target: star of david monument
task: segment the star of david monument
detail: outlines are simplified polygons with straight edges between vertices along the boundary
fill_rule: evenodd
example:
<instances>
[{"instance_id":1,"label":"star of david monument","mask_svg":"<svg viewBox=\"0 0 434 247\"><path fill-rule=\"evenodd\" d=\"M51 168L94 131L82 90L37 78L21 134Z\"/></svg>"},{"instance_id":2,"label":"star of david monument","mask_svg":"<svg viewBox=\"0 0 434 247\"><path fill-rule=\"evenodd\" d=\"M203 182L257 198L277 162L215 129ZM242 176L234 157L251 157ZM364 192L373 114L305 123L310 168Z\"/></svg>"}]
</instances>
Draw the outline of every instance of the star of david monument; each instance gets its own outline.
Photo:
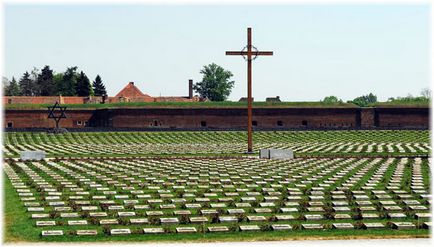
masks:
<instances>
[{"instance_id":1,"label":"star of david monument","mask_svg":"<svg viewBox=\"0 0 434 247\"><path fill-rule=\"evenodd\" d=\"M48 119L52 119L54 120L56 125L55 129L52 130L52 132L57 133L66 132L66 129L63 129L59 127L60 120L67 117L65 113L67 107L62 107L56 100L56 102L53 106L49 106L48 109L49 113L48 114Z\"/></svg>"}]
</instances>

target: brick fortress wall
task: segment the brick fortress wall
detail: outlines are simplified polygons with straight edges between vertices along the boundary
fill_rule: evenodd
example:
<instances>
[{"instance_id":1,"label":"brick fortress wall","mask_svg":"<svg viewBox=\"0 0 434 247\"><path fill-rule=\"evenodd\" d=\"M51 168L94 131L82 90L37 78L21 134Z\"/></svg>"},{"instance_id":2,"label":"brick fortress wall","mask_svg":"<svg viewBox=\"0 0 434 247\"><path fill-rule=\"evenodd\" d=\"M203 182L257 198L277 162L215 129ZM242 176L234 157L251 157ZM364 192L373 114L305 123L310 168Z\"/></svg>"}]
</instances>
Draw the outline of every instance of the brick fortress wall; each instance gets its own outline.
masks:
<instances>
[{"instance_id":1,"label":"brick fortress wall","mask_svg":"<svg viewBox=\"0 0 434 247\"><path fill-rule=\"evenodd\" d=\"M77 110L71 109L67 110L67 119L61 120L61 126L67 128L99 127L126 128L136 128L195 129L199 128L208 129L224 129L245 128L247 119L246 109L242 108L126 108L117 108L115 109L83 109ZM271 128L275 129L284 128L373 128L377 127L386 128L429 128L429 108L253 108L253 114L254 128ZM5 110L5 128L50 128L54 126L54 121L47 118L47 110Z\"/></svg>"}]
</instances>

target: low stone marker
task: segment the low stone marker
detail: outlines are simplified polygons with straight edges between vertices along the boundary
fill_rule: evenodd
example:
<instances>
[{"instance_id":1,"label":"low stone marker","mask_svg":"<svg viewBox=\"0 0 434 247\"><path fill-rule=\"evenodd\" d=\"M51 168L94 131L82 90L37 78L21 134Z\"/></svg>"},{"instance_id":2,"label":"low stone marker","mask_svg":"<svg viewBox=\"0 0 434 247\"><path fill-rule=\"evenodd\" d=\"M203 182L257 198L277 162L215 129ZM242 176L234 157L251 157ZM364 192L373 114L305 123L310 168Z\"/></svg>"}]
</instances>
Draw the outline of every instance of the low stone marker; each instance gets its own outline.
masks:
<instances>
[{"instance_id":1,"label":"low stone marker","mask_svg":"<svg viewBox=\"0 0 434 247\"><path fill-rule=\"evenodd\" d=\"M368 229L381 229L385 228L385 225L381 223L377 223L373 222L375 223L363 223L364 226Z\"/></svg>"},{"instance_id":2,"label":"low stone marker","mask_svg":"<svg viewBox=\"0 0 434 247\"><path fill-rule=\"evenodd\" d=\"M274 149L260 149L260 158L271 159L293 159L294 157L293 151L292 150Z\"/></svg>"},{"instance_id":3,"label":"low stone marker","mask_svg":"<svg viewBox=\"0 0 434 247\"><path fill-rule=\"evenodd\" d=\"M176 230L177 233L193 233L197 232L196 228L194 227L177 227Z\"/></svg>"},{"instance_id":4,"label":"low stone marker","mask_svg":"<svg viewBox=\"0 0 434 247\"><path fill-rule=\"evenodd\" d=\"M296 218L292 215L276 215L276 218L278 221L282 221L293 220Z\"/></svg>"},{"instance_id":5,"label":"low stone marker","mask_svg":"<svg viewBox=\"0 0 434 247\"><path fill-rule=\"evenodd\" d=\"M415 224L414 224L410 222L393 222L393 226L397 229L399 230L404 229L414 229L416 228Z\"/></svg>"},{"instance_id":6,"label":"low stone marker","mask_svg":"<svg viewBox=\"0 0 434 247\"><path fill-rule=\"evenodd\" d=\"M333 228L338 229L354 229L354 226L350 223L334 223L332 224Z\"/></svg>"},{"instance_id":7,"label":"low stone marker","mask_svg":"<svg viewBox=\"0 0 434 247\"><path fill-rule=\"evenodd\" d=\"M190 217L190 222L193 223L204 223L208 222L208 218L204 217Z\"/></svg>"},{"instance_id":8,"label":"low stone marker","mask_svg":"<svg viewBox=\"0 0 434 247\"><path fill-rule=\"evenodd\" d=\"M220 222L238 222L238 218L234 216L220 216L219 219Z\"/></svg>"},{"instance_id":9,"label":"low stone marker","mask_svg":"<svg viewBox=\"0 0 434 247\"><path fill-rule=\"evenodd\" d=\"M45 158L46 154L44 151L36 150L38 151L22 151L20 154L20 156L21 160L25 161L30 160L41 160Z\"/></svg>"},{"instance_id":10,"label":"low stone marker","mask_svg":"<svg viewBox=\"0 0 434 247\"><path fill-rule=\"evenodd\" d=\"M351 215L347 214L335 214L334 217L334 219L350 219L352 218Z\"/></svg>"},{"instance_id":11,"label":"low stone marker","mask_svg":"<svg viewBox=\"0 0 434 247\"><path fill-rule=\"evenodd\" d=\"M41 234L43 237L52 236L61 236L63 235L63 231L61 230L49 230L47 231L42 231Z\"/></svg>"},{"instance_id":12,"label":"low stone marker","mask_svg":"<svg viewBox=\"0 0 434 247\"><path fill-rule=\"evenodd\" d=\"M312 230L316 230L323 229L323 225L319 224L302 224L302 228L305 229Z\"/></svg>"},{"instance_id":13,"label":"low stone marker","mask_svg":"<svg viewBox=\"0 0 434 247\"><path fill-rule=\"evenodd\" d=\"M129 229L112 229L110 232L111 235L126 235L131 234L131 230Z\"/></svg>"},{"instance_id":14,"label":"low stone marker","mask_svg":"<svg viewBox=\"0 0 434 247\"><path fill-rule=\"evenodd\" d=\"M211 232L225 232L229 231L228 227L224 226L216 226L212 227L208 227L208 231Z\"/></svg>"},{"instance_id":15,"label":"low stone marker","mask_svg":"<svg viewBox=\"0 0 434 247\"><path fill-rule=\"evenodd\" d=\"M68 221L68 225L86 225L88 224L86 220L70 220L72 221Z\"/></svg>"},{"instance_id":16,"label":"low stone marker","mask_svg":"<svg viewBox=\"0 0 434 247\"><path fill-rule=\"evenodd\" d=\"M160 218L161 225L162 224L175 224L179 223L179 222L178 218Z\"/></svg>"},{"instance_id":17,"label":"low stone marker","mask_svg":"<svg viewBox=\"0 0 434 247\"><path fill-rule=\"evenodd\" d=\"M45 226L55 226L56 224L56 222L54 221L36 221L36 226L40 227Z\"/></svg>"},{"instance_id":18,"label":"low stone marker","mask_svg":"<svg viewBox=\"0 0 434 247\"><path fill-rule=\"evenodd\" d=\"M32 214L31 217L33 219L48 218L51 216L48 214Z\"/></svg>"},{"instance_id":19,"label":"low stone marker","mask_svg":"<svg viewBox=\"0 0 434 247\"><path fill-rule=\"evenodd\" d=\"M274 224L271 226L274 231L286 230L290 230L293 228L288 224Z\"/></svg>"},{"instance_id":20,"label":"low stone marker","mask_svg":"<svg viewBox=\"0 0 434 247\"><path fill-rule=\"evenodd\" d=\"M254 221L266 221L267 219L266 217L262 216L247 216L247 218L249 222Z\"/></svg>"},{"instance_id":21,"label":"low stone marker","mask_svg":"<svg viewBox=\"0 0 434 247\"><path fill-rule=\"evenodd\" d=\"M130 219L130 223L133 224L145 224L149 223L149 220L146 218L139 218L135 219Z\"/></svg>"},{"instance_id":22,"label":"low stone marker","mask_svg":"<svg viewBox=\"0 0 434 247\"><path fill-rule=\"evenodd\" d=\"M93 235L97 235L97 230L77 230L76 233L79 236Z\"/></svg>"},{"instance_id":23,"label":"low stone marker","mask_svg":"<svg viewBox=\"0 0 434 247\"><path fill-rule=\"evenodd\" d=\"M258 225L242 225L238 227L241 229L239 230L244 231L259 231L260 229Z\"/></svg>"},{"instance_id":24,"label":"low stone marker","mask_svg":"<svg viewBox=\"0 0 434 247\"><path fill-rule=\"evenodd\" d=\"M118 220L116 219L104 219L99 221L100 225L110 225L119 224Z\"/></svg>"},{"instance_id":25,"label":"low stone marker","mask_svg":"<svg viewBox=\"0 0 434 247\"><path fill-rule=\"evenodd\" d=\"M162 228L144 228L143 231L145 234L151 234L164 233L164 229Z\"/></svg>"}]
</instances>

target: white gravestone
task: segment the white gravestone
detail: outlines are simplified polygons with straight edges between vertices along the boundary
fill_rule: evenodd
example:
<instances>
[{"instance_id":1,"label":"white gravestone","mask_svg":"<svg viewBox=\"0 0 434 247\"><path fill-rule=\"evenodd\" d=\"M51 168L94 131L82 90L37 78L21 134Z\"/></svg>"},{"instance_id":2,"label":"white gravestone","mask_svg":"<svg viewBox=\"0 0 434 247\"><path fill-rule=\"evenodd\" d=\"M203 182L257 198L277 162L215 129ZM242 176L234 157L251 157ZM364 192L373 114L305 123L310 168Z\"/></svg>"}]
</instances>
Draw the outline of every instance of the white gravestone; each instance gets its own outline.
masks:
<instances>
[{"instance_id":1,"label":"white gravestone","mask_svg":"<svg viewBox=\"0 0 434 247\"><path fill-rule=\"evenodd\" d=\"M21 160L25 161L26 160L40 160L44 159L46 155L44 151L22 151L20 154L20 156Z\"/></svg>"}]
</instances>

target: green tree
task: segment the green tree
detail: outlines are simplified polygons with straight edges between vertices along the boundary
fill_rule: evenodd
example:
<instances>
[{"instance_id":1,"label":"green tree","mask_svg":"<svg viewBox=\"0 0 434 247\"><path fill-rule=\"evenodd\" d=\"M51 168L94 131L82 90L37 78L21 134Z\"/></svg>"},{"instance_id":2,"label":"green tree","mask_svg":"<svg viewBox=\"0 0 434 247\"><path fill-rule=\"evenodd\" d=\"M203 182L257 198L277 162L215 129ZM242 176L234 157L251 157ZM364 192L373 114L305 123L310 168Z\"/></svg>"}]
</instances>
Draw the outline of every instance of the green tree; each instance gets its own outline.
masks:
<instances>
[{"instance_id":1,"label":"green tree","mask_svg":"<svg viewBox=\"0 0 434 247\"><path fill-rule=\"evenodd\" d=\"M56 96L61 94L60 91L61 91L59 87L63 84L63 78L64 74L62 73L54 73L53 76L53 81L55 85L56 88L55 93Z\"/></svg>"},{"instance_id":2,"label":"green tree","mask_svg":"<svg viewBox=\"0 0 434 247\"><path fill-rule=\"evenodd\" d=\"M77 68L76 66L74 67L69 67L63 74L62 80L60 81L56 80L58 84L57 83L58 93L59 95L68 96L75 96L76 94L77 74L76 72Z\"/></svg>"},{"instance_id":3,"label":"green tree","mask_svg":"<svg viewBox=\"0 0 434 247\"><path fill-rule=\"evenodd\" d=\"M88 96L92 95L93 91L91 86L90 81L83 71L81 71L79 76L77 80L76 87L76 92L78 96Z\"/></svg>"},{"instance_id":4,"label":"green tree","mask_svg":"<svg viewBox=\"0 0 434 247\"><path fill-rule=\"evenodd\" d=\"M40 90L37 84L38 74L39 76L39 70L35 67L33 67L32 71L30 73L30 77L29 77L32 82L32 90L33 96L40 96Z\"/></svg>"},{"instance_id":5,"label":"green tree","mask_svg":"<svg viewBox=\"0 0 434 247\"><path fill-rule=\"evenodd\" d=\"M107 94L105 86L102 81L101 77L98 74L93 82L93 87L95 97L96 96L102 96L107 95Z\"/></svg>"},{"instance_id":6,"label":"green tree","mask_svg":"<svg viewBox=\"0 0 434 247\"><path fill-rule=\"evenodd\" d=\"M38 76L36 82L36 84L38 88L39 95L44 96L52 96L56 95L57 91L57 88L55 82L53 78L53 72L47 64L41 71L41 72Z\"/></svg>"},{"instance_id":7,"label":"green tree","mask_svg":"<svg viewBox=\"0 0 434 247\"><path fill-rule=\"evenodd\" d=\"M366 95L358 97L351 101L349 102L355 104L361 107L365 107L369 105L377 102L377 96L371 93L367 94L369 95Z\"/></svg>"},{"instance_id":8,"label":"green tree","mask_svg":"<svg viewBox=\"0 0 434 247\"><path fill-rule=\"evenodd\" d=\"M34 82L31 78L30 74L26 71L23 75L19 82L19 86L20 90L22 96L33 96L35 95L34 88L35 90Z\"/></svg>"},{"instance_id":9,"label":"green tree","mask_svg":"<svg viewBox=\"0 0 434 247\"><path fill-rule=\"evenodd\" d=\"M13 76L12 79L8 86L5 89L5 93L3 93L7 96L19 96L20 94L20 88L17 82Z\"/></svg>"},{"instance_id":10,"label":"green tree","mask_svg":"<svg viewBox=\"0 0 434 247\"><path fill-rule=\"evenodd\" d=\"M230 94L235 82L229 79L234 75L229 71L225 70L220 66L214 63L204 66L200 73L203 74L203 78L201 82L196 83L193 88L197 93L199 93L202 98L207 98L212 101L225 101Z\"/></svg>"},{"instance_id":11,"label":"green tree","mask_svg":"<svg viewBox=\"0 0 434 247\"><path fill-rule=\"evenodd\" d=\"M429 100L431 99L431 95L432 93L430 89L429 88L425 88L423 89L422 89L421 93L421 97L425 98Z\"/></svg>"},{"instance_id":12,"label":"green tree","mask_svg":"<svg viewBox=\"0 0 434 247\"><path fill-rule=\"evenodd\" d=\"M327 96L320 102L326 103L324 104L329 104L342 103L343 101L337 97L335 96Z\"/></svg>"}]
</instances>

